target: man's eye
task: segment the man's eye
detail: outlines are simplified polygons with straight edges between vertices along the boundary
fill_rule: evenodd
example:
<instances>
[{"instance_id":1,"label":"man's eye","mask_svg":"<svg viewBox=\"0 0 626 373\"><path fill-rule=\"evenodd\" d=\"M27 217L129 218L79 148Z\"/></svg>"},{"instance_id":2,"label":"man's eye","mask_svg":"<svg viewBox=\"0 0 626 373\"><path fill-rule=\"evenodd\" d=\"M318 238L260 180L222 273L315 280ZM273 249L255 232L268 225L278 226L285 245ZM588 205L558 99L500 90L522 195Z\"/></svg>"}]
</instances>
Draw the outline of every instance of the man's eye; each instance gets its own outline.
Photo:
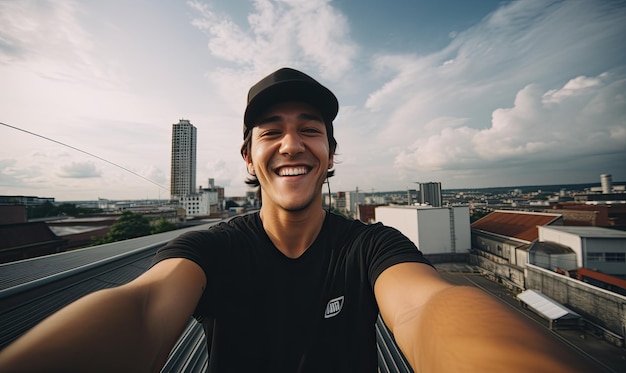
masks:
<instances>
[{"instance_id":1,"label":"man's eye","mask_svg":"<svg viewBox=\"0 0 626 373\"><path fill-rule=\"evenodd\" d=\"M321 133L321 130L320 130L316 128L305 128L303 131L303 132L308 133L312 133L316 134Z\"/></svg>"},{"instance_id":2,"label":"man's eye","mask_svg":"<svg viewBox=\"0 0 626 373\"><path fill-rule=\"evenodd\" d=\"M280 132L276 130L269 130L264 132L260 135L263 137L275 136L280 134Z\"/></svg>"}]
</instances>

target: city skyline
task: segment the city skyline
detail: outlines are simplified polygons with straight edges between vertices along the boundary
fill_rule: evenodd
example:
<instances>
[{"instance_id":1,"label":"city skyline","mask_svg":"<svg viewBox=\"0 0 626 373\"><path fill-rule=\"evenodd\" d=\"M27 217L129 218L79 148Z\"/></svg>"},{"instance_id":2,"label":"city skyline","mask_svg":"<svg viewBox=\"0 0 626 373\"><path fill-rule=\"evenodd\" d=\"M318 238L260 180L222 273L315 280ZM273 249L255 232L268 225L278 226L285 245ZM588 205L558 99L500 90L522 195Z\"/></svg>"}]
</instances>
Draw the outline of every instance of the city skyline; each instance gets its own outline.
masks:
<instances>
[{"instance_id":1,"label":"city skyline","mask_svg":"<svg viewBox=\"0 0 626 373\"><path fill-rule=\"evenodd\" d=\"M471 195L476 193L517 194L531 195L543 193L547 195L557 196L565 192L569 194L577 195L596 194L600 193L604 194L602 181L599 177L598 180L585 183L563 184L519 185L508 185L492 186L476 188L466 188L462 187L456 188L441 188L441 193L449 195L458 193ZM358 190L332 190L332 195L335 196L339 194L352 193L360 193L366 196L388 196L399 195L406 196L407 192L411 192L413 197L418 200L422 198L418 183L417 182L405 189L385 190L368 189L358 188ZM31 196L14 194L13 196L24 197L32 197L40 199L54 199L54 203L69 203L94 202L99 200L118 201L154 201L170 202L170 198L163 196L163 198L142 198L132 199L128 198L110 199L105 198L87 199L59 199L54 196ZM622 194L626 186L626 181L612 180L611 184L614 189L613 193ZM243 195L228 194L224 193L224 198L228 199L233 198L247 198ZM323 195L329 194L324 186ZM438 184L438 182L428 182L424 184ZM213 188L209 179L209 188ZM4 197L10 197L10 195L0 195ZM204 187L204 185L199 185L199 187Z\"/></svg>"},{"instance_id":2,"label":"city skyline","mask_svg":"<svg viewBox=\"0 0 626 373\"><path fill-rule=\"evenodd\" d=\"M166 199L170 192L156 185L170 185L170 126L180 118L189 119L198 129L197 180L212 178L231 196L246 194L246 167L239 153L243 112L248 87L274 69L290 65L313 75L337 94L341 107L334 126L338 144L336 176L331 179L332 190L406 190L415 182L440 181L443 189L589 183L599 181L599 174L610 173L615 181L626 181L626 100L626 58L621 39L626 30L626 1L483 1L476 4L459 1L428 2L424 1L243 1L133 2L114 1L88 4L74 1L0 2L0 80L6 88L0 92L0 122L79 148L152 180L154 184L86 154L5 126L0 126L0 194L50 196L58 200L131 199Z\"/></svg>"}]
</instances>

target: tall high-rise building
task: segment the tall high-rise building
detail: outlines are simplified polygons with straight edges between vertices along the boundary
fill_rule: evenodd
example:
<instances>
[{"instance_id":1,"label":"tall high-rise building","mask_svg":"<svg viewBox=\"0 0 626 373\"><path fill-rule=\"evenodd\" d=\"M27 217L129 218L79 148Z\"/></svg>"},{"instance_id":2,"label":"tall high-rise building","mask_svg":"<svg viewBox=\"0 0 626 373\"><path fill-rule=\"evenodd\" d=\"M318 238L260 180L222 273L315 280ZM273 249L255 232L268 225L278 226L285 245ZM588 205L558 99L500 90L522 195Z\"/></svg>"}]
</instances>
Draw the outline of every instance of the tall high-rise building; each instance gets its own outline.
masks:
<instances>
[{"instance_id":1,"label":"tall high-rise building","mask_svg":"<svg viewBox=\"0 0 626 373\"><path fill-rule=\"evenodd\" d=\"M420 193L420 202L423 204L428 204L434 207L441 207L442 205L441 182L426 182L424 183L419 183Z\"/></svg>"},{"instance_id":2,"label":"tall high-rise building","mask_svg":"<svg viewBox=\"0 0 626 373\"><path fill-rule=\"evenodd\" d=\"M196 192L196 141L197 137L196 132L196 128L187 120L181 119L178 124L172 124L172 142L171 165L171 178L170 193L172 199L178 199Z\"/></svg>"}]
</instances>

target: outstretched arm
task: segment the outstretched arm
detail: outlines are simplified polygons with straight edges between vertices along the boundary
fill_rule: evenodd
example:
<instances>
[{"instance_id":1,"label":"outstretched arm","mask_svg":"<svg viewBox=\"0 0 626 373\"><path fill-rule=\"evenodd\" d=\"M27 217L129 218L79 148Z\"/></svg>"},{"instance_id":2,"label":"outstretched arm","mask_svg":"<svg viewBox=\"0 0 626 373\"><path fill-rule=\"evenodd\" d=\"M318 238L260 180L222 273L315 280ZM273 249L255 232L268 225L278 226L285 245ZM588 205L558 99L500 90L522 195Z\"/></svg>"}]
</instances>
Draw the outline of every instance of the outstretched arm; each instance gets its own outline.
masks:
<instances>
[{"instance_id":1,"label":"outstretched arm","mask_svg":"<svg viewBox=\"0 0 626 373\"><path fill-rule=\"evenodd\" d=\"M383 320L392 332L398 345L416 372L498 371L517 372L583 372L589 370L579 357L572 354L543 331L507 308L495 299L478 289L452 285L443 280L432 267L418 263L402 263L389 268L381 274L375 284L375 293Z\"/></svg>"},{"instance_id":2,"label":"outstretched arm","mask_svg":"<svg viewBox=\"0 0 626 373\"><path fill-rule=\"evenodd\" d=\"M133 281L120 287L99 291L86 296L69 305L46 319L0 352L0 371L13 372L158 372L165 362L170 351L189 319L202 293L206 281L204 273L198 265L186 259L169 259L161 262Z\"/></svg>"}]
</instances>

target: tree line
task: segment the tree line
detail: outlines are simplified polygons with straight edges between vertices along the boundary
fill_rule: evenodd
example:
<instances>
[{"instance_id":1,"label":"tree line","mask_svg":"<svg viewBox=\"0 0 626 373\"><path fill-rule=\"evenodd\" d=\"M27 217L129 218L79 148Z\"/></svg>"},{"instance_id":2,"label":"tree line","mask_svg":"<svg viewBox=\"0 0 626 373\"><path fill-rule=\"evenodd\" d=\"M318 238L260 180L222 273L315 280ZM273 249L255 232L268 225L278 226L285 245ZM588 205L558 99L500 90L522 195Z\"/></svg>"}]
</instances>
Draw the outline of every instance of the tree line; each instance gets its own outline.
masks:
<instances>
[{"instance_id":1,"label":"tree line","mask_svg":"<svg viewBox=\"0 0 626 373\"><path fill-rule=\"evenodd\" d=\"M130 211L124 211L118 220L117 219L105 237L98 239L93 239L93 244L97 245L119 241L148 235L155 234L177 229L177 225L162 217L154 222L140 214L136 214Z\"/></svg>"},{"instance_id":2,"label":"tree line","mask_svg":"<svg viewBox=\"0 0 626 373\"><path fill-rule=\"evenodd\" d=\"M93 208L79 207L74 204L68 203L64 203L57 205L54 204L49 201L45 201L44 203L37 205L27 206L27 219L37 219L58 216L72 216L74 217L88 215L102 212L102 209L98 208Z\"/></svg>"}]
</instances>

